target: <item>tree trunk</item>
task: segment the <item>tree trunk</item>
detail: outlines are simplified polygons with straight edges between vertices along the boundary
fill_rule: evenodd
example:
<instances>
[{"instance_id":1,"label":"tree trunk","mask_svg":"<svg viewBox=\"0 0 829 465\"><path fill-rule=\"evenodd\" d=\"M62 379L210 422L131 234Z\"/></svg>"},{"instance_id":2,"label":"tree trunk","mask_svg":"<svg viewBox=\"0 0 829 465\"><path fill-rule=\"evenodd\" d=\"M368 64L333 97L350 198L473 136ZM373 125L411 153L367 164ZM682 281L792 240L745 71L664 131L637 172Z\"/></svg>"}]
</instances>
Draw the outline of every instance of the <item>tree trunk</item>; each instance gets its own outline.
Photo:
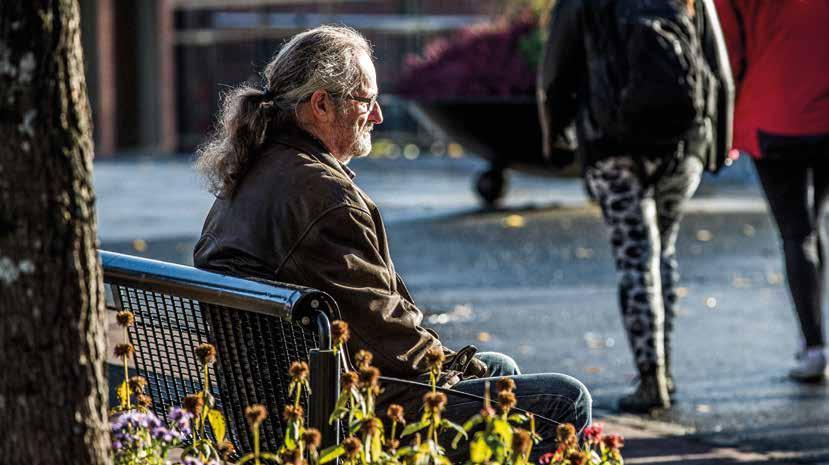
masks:
<instances>
[{"instance_id":1,"label":"tree trunk","mask_svg":"<svg viewBox=\"0 0 829 465\"><path fill-rule=\"evenodd\" d=\"M83 70L79 10L76 0L0 0L0 207L0 462L7 464L44 464L48 463L105 464L110 462L107 430L103 290L97 253L92 170L91 120Z\"/></svg>"}]
</instances>

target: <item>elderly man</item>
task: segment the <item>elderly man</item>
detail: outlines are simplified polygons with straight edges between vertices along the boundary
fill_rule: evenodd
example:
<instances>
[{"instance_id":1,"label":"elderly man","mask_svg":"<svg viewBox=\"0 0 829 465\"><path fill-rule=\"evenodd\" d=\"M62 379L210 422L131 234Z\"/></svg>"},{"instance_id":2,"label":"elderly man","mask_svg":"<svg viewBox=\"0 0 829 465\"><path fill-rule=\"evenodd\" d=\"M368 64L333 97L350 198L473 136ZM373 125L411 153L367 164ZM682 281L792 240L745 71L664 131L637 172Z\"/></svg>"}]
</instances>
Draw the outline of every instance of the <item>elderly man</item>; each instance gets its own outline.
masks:
<instances>
[{"instance_id":1,"label":"elderly man","mask_svg":"<svg viewBox=\"0 0 829 465\"><path fill-rule=\"evenodd\" d=\"M462 392L482 394L486 377L512 375L517 385L518 407L536 412L541 435L551 440L556 422L571 422L580 430L591 421L591 398L583 385L569 376L554 374L522 375L510 357L494 353L474 354L474 347L455 352L444 348L434 332L421 326L423 316L397 274L389 252L385 228L376 204L353 182L354 173L346 166L352 158L369 154L372 128L383 121L370 45L360 34L350 28L324 26L298 34L286 43L264 72L264 88L240 87L226 94L217 135L201 149L197 165L217 196L194 252L195 266L222 273L260 278L318 288L334 297L351 328L350 353L363 349L373 352L375 365L387 376L411 380L428 380L424 356L431 347L441 348L447 355L448 373L440 384ZM446 415L459 419L477 413L481 404L451 393ZM419 402L419 396L409 387L395 389L394 383L386 382L385 402Z\"/></svg>"}]
</instances>

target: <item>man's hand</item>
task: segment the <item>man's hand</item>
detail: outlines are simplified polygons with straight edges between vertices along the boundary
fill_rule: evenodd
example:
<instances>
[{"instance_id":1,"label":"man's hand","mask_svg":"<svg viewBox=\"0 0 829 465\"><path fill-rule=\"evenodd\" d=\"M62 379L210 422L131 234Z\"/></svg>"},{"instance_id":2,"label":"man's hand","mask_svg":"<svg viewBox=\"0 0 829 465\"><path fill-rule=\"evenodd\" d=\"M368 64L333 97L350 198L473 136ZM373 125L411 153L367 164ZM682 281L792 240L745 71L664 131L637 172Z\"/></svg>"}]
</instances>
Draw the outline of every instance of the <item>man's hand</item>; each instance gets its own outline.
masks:
<instances>
[{"instance_id":1,"label":"man's hand","mask_svg":"<svg viewBox=\"0 0 829 465\"><path fill-rule=\"evenodd\" d=\"M486 364L477 357L473 357L466 370L464 373L465 378L473 377L482 378L486 377L488 372L488 368Z\"/></svg>"}]
</instances>

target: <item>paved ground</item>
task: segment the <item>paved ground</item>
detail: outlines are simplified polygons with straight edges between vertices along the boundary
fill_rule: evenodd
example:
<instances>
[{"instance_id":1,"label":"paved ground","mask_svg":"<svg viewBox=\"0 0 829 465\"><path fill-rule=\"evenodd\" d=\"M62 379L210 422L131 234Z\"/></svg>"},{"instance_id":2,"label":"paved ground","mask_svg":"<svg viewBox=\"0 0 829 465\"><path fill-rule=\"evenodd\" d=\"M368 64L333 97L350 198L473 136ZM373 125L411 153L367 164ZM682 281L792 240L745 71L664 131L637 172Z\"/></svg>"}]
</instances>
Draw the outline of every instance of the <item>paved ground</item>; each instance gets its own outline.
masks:
<instances>
[{"instance_id":1,"label":"paved ground","mask_svg":"<svg viewBox=\"0 0 829 465\"><path fill-rule=\"evenodd\" d=\"M358 181L384 211L396 264L433 325L450 345L477 344L481 349L511 352L526 371L561 371L582 379L594 394L597 416L628 437L627 463L714 463L783 461L829 462L829 390L826 385L799 386L784 378L797 344L796 327L785 288L775 236L760 195L743 163L721 179L707 179L691 206L679 243L684 295L677 323L675 373L680 389L677 405L670 411L651 417L618 416L614 399L631 388L635 375L616 306L615 281L604 231L597 210L587 202L578 180L516 175L504 209L481 210L469 188L474 172L484 167L477 161L428 158L414 161L357 160ZM102 248L187 263L210 200L186 162L132 159L124 162L98 162L95 169Z\"/></svg>"}]
</instances>

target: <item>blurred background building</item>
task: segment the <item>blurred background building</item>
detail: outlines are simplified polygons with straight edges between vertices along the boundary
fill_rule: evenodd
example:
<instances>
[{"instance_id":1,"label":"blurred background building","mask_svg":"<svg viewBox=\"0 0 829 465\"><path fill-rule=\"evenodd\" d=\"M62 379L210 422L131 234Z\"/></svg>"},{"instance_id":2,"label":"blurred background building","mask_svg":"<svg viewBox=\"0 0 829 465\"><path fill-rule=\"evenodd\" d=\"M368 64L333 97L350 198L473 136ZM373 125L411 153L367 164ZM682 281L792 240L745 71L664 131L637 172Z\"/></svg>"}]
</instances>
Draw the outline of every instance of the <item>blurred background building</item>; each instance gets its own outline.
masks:
<instances>
[{"instance_id":1,"label":"blurred background building","mask_svg":"<svg viewBox=\"0 0 829 465\"><path fill-rule=\"evenodd\" d=\"M392 95L406 54L418 52L430 38L482 21L500 9L505 0L85 0L80 0L82 15L82 32L89 92L94 114L96 150L100 157L116 153L192 151L210 131L222 89L255 78L286 38L302 30L322 24L344 24L358 29L375 45L380 91L385 95ZM391 97L384 102L385 118L381 132L410 135L419 129L407 110L407 105Z\"/></svg>"}]
</instances>

